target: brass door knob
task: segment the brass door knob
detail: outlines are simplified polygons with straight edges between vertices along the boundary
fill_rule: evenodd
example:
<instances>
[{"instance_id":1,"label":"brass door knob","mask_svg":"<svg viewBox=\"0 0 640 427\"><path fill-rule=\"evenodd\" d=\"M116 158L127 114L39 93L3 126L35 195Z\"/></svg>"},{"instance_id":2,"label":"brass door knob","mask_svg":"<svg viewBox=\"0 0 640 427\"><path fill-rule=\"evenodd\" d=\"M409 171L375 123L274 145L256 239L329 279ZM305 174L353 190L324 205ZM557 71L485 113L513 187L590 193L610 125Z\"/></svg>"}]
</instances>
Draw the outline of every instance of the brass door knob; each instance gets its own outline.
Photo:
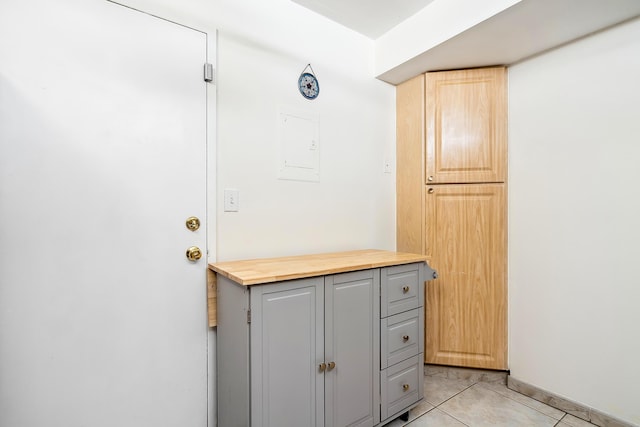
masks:
<instances>
[{"instance_id":1,"label":"brass door knob","mask_svg":"<svg viewBox=\"0 0 640 427\"><path fill-rule=\"evenodd\" d=\"M401 338L403 338L403 342L404 340L405 342L409 340L411 338L407 335L405 335Z\"/></svg>"},{"instance_id":2,"label":"brass door knob","mask_svg":"<svg viewBox=\"0 0 640 427\"><path fill-rule=\"evenodd\" d=\"M404 294L405 293L408 293L410 288L408 287L410 286L403 286L402 290Z\"/></svg>"},{"instance_id":3,"label":"brass door knob","mask_svg":"<svg viewBox=\"0 0 640 427\"><path fill-rule=\"evenodd\" d=\"M325 362L319 364L319 368L320 372L324 372L325 371L327 366Z\"/></svg>"},{"instance_id":4,"label":"brass door knob","mask_svg":"<svg viewBox=\"0 0 640 427\"><path fill-rule=\"evenodd\" d=\"M335 368L336 365L335 362L329 362L328 367L327 371L328 369L329 371Z\"/></svg>"},{"instance_id":5,"label":"brass door knob","mask_svg":"<svg viewBox=\"0 0 640 427\"><path fill-rule=\"evenodd\" d=\"M433 188L429 188L428 191L429 194L433 194L434 193L434 189Z\"/></svg>"},{"instance_id":6,"label":"brass door knob","mask_svg":"<svg viewBox=\"0 0 640 427\"><path fill-rule=\"evenodd\" d=\"M403 384L403 391L408 391L410 387L409 384Z\"/></svg>"},{"instance_id":7,"label":"brass door knob","mask_svg":"<svg viewBox=\"0 0 640 427\"><path fill-rule=\"evenodd\" d=\"M185 225L190 231L194 231L198 230L200 226L200 222L199 218L192 216L188 218L187 219Z\"/></svg>"},{"instance_id":8,"label":"brass door knob","mask_svg":"<svg viewBox=\"0 0 640 427\"><path fill-rule=\"evenodd\" d=\"M194 262L198 260L202 257L202 252L199 247L193 246L189 248L188 248L186 252L186 255L187 259Z\"/></svg>"}]
</instances>

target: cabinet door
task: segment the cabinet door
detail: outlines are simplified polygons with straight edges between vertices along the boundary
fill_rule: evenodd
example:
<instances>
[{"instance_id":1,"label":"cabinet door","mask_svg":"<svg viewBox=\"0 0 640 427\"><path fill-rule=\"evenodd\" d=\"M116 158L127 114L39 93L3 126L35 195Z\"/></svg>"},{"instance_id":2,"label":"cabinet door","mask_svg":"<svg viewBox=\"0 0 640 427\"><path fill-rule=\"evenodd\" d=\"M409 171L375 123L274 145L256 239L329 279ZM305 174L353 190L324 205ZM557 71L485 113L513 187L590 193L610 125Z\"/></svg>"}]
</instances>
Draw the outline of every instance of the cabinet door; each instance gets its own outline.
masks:
<instances>
[{"instance_id":1,"label":"cabinet door","mask_svg":"<svg viewBox=\"0 0 640 427\"><path fill-rule=\"evenodd\" d=\"M325 379L326 398L325 411L326 427L361 426L372 426L380 422L379 388L380 353L379 348L379 295L380 281L379 270L375 269L329 276L326 277L325 300L325 358L328 364L333 361L335 365L334 369L327 368Z\"/></svg>"},{"instance_id":2,"label":"cabinet door","mask_svg":"<svg viewBox=\"0 0 640 427\"><path fill-rule=\"evenodd\" d=\"M252 286L251 291L251 402L252 426L273 427L324 426L324 374L317 368L324 360L324 280L320 277L268 285Z\"/></svg>"},{"instance_id":3,"label":"cabinet door","mask_svg":"<svg viewBox=\"0 0 640 427\"><path fill-rule=\"evenodd\" d=\"M506 68L486 68L478 69L427 73L425 84L426 134L426 184L445 183L504 182L506 173L506 140L507 136L506 103Z\"/></svg>"},{"instance_id":4,"label":"cabinet door","mask_svg":"<svg viewBox=\"0 0 640 427\"><path fill-rule=\"evenodd\" d=\"M438 271L439 278L428 283L427 288L426 332L426 363L497 369L506 369L506 228L504 194L504 184L481 184L477 185L450 185L428 186L426 197L426 239L429 252L432 256L432 267Z\"/></svg>"}]
</instances>

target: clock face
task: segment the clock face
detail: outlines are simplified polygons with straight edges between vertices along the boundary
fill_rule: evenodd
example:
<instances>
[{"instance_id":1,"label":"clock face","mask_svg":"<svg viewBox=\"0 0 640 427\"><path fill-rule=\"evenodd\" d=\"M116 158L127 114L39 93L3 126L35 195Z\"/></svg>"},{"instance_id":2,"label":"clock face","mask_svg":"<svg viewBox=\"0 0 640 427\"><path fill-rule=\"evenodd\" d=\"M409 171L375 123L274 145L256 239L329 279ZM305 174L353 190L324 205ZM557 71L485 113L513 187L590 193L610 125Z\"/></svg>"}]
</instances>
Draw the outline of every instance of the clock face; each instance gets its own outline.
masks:
<instances>
[{"instance_id":1,"label":"clock face","mask_svg":"<svg viewBox=\"0 0 640 427\"><path fill-rule=\"evenodd\" d=\"M300 92L305 98L310 99L314 99L318 96L319 92L319 84L316 78L313 74L308 73L304 73L300 75L298 83Z\"/></svg>"}]
</instances>

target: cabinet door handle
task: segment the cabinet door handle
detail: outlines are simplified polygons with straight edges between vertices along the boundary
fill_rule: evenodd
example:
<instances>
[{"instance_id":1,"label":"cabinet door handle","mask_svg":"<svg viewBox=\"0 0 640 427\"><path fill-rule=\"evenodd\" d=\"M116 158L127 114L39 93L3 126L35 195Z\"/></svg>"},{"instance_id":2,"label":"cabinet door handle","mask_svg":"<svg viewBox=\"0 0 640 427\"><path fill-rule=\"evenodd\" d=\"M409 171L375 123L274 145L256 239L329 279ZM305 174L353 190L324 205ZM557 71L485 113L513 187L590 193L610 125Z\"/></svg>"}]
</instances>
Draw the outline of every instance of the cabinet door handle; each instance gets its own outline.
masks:
<instances>
[{"instance_id":1,"label":"cabinet door handle","mask_svg":"<svg viewBox=\"0 0 640 427\"><path fill-rule=\"evenodd\" d=\"M331 361L333 362L329 362L328 367L328 369L326 370L330 371L334 369L336 365L335 362Z\"/></svg>"},{"instance_id":2,"label":"cabinet door handle","mask_svg":"<svg viewBox=\"0 0 640 427\"><path fill-rule=\"evenodd\" d=\"M433 176L428 176L428 178L427 178L429 182L432 182L434 178Z\"/></svg>"},{"instance_id":3,"label":"cabinet door handle","mask_svg":"<svg viewBox=\"0 0 640 427\"><path fill-rule=\"evenodd\" d=\"M319 364L319 368L320 372L324 372L325 371L327 366L325 362Z\"/></svg>"},{"instance_id":4,"label":"cabinet door handle","mask_svg":"<svg viewBox=\"0 0 640 427\"><path fill-rule=\"evenodd\" d=\"M404 340L405 342L409 340L410 337L407 335L405 335L401 338L403 338L403 342Z\"/></svg>"},{"instance_id":5,"label":"cabinet door handle","mask_svg":"<svg viewBox=\"0 0 640 427\"><path fill-rule=\"evenodd\" d=\"M429 194L433 194L434 193L434 189L433 188L429 188L428 191Z\"/></svg>"},{"instance_id":6,"label":"cabinet door handle","mask_svg":"<svg viewBox=\"0 0 640 427\"><path fill-rule=\"evenodd\" d=\"M410 289L409 286L403 286L402 289L403 293L405 293L405 294L409 292Z\"/></svg>"},{"instance_id":7,"label":"cabinet door handle","mask_svg":"<svg viewBox=\"0 0 640 427\"><path fill-rule=\"evenodd\" d=\"M403 391L405 391L405 392L409 390L410 387L409 384L403 384Z\"/></svg>"}]
</instances>

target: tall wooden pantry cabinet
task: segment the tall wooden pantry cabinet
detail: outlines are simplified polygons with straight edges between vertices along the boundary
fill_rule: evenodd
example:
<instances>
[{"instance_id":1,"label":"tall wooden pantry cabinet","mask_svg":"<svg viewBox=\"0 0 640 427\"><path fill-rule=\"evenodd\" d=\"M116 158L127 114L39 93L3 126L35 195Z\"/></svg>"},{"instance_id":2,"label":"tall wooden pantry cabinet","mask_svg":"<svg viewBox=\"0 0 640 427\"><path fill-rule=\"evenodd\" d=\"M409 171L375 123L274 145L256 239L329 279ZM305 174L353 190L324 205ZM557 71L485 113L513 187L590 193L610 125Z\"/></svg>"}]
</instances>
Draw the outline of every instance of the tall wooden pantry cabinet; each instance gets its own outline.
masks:
<instances>
[{"instance_id":1,"label":"tall wooden pantry cabinet","mask_svg":"<svg viewBox=\"0 0 640 427\"><path fill-rule=\"evenodd\" d=\"M507 369L506 196L507 144L507 122L506 69L501 67L488 68L425 73L397 86L397 250L425 254L439 274L438 279L428 283L426 295L425 340L425 363L494 369Z\"/></svg>"}]
</instances>

